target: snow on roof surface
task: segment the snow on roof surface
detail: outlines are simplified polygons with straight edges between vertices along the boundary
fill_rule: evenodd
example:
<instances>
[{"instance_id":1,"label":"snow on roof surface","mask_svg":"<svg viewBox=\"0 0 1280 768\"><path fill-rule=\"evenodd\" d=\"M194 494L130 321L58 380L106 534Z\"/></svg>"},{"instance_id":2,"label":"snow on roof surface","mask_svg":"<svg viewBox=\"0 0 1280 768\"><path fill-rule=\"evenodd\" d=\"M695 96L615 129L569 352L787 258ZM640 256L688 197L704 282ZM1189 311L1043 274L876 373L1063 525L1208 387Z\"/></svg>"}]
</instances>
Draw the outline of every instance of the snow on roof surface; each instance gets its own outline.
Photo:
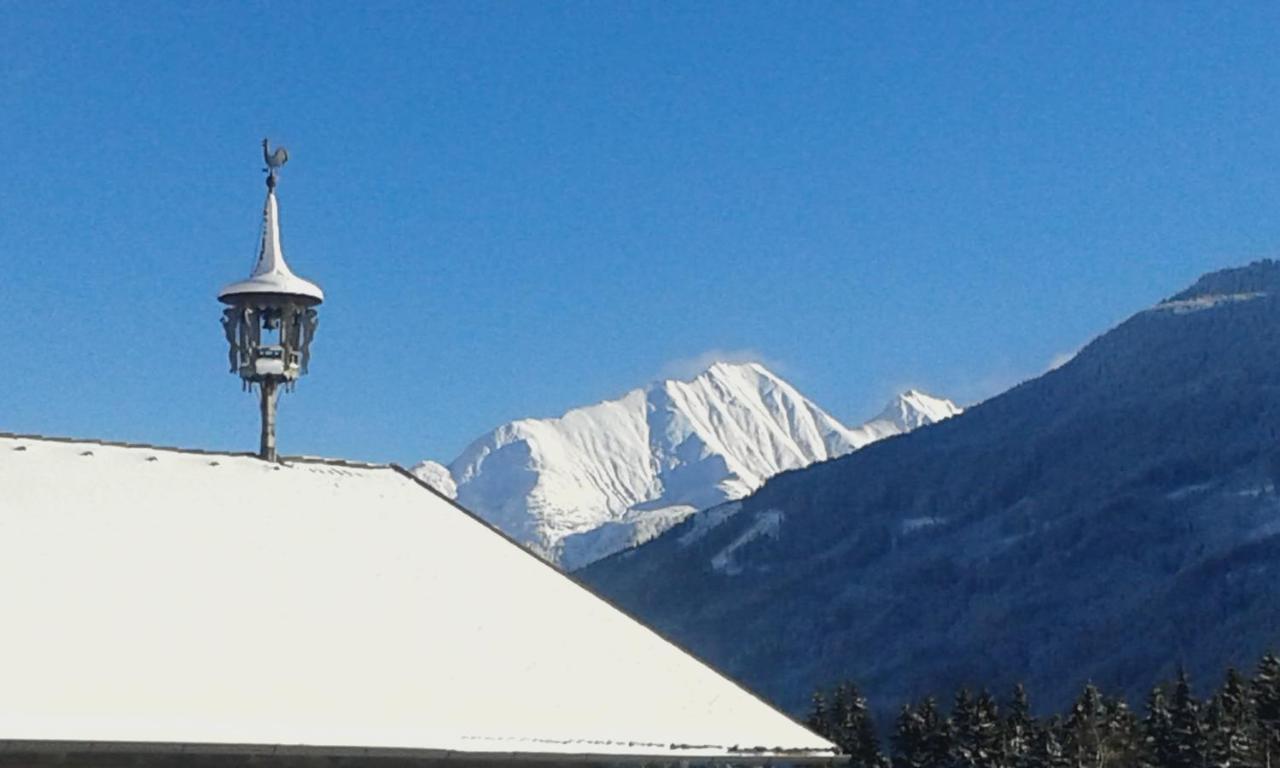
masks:
<instances>
[{"instance_id":1,"label":"snow on roof surface","mask_svg":"<svg viewBox=\"0 0 1280 768\"><path fill-rule=\"evenodd\" d=\"M0 609L5 615L0 651L0 740L118 742L225 745L307 745L445 753L614 756L830 758L832 746L613 608L396 467L302 460L276 465L245 456L0 435Z\"/></svg>"}]
</instances>

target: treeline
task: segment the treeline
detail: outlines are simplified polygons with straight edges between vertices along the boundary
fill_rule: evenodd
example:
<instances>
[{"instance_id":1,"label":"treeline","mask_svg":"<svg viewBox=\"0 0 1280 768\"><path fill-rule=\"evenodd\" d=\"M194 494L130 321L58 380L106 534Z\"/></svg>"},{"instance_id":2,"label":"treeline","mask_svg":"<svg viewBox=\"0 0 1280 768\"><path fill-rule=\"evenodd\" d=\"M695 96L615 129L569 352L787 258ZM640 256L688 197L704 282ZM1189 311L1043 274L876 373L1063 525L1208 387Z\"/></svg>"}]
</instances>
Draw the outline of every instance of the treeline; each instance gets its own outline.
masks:
<instances>
[{"instance_id":1,"label":"treeline","mask_svg":"<svg viewBox=\"0 0 1280 768\"><path fill-rule=\"evenodd\" d=\"M903 707L896 718L887 751L883 749L868 704L851 682L815 694L807 725L839 746L850 757L849 765L861 768L1280 768L1280 659L1270 653L1262 658L1251 678L1229 669L1219 689L1204 701L1194 697L1186 673L1150 692L1141 712L1133 713L1123 699L1106 696L1093 685L1086 685L1068 712L1041 719L1032 716L1026 690L1019 684L1002 703L987 692L959 691L945 714L932 697Z\"/></svg>"}]
</instances>

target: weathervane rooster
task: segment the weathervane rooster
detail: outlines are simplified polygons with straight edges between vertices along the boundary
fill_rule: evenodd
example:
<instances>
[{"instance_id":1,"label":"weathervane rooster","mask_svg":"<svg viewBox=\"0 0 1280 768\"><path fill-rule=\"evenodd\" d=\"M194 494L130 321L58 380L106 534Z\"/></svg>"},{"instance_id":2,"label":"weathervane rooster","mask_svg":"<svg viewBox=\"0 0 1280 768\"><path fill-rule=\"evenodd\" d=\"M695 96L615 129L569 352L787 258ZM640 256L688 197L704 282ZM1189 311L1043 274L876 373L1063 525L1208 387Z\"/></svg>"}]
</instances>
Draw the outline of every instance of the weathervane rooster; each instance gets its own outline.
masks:
<instances>
[{"instance_id":1,"label":"weathervane rooster","mask_svg":"<svg viewBox=\"0 0 1280 768\"><path fill-rule=\"evenodd\" d=\"M269 174L268 181L270 186L274 187L279 169L288 161L288 153L286 148L279 146L272 152L269 146L269 140L264 138L262 143L264 160L267 166L264 170Z\"/></svg>"}]
</instances>

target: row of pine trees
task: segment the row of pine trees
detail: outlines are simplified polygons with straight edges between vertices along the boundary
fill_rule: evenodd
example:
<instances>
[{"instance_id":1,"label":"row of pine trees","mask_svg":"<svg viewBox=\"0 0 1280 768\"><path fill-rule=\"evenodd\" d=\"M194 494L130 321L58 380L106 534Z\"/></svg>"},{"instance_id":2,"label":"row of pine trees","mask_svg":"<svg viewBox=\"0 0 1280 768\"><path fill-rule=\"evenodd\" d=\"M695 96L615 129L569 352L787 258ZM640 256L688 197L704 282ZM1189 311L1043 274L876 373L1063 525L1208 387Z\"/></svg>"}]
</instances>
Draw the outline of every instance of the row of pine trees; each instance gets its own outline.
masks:
<instances>
[{"instance_id":1,"label":"row of pine trees","mask_svg":"<svg viewBox=\"0 0 1280 768\"><path fill-rule=\"evenodd\" d=\"M931 697L905 706L898 713L886 754L867 703L852 682L815 694L807 725L839 746L856 768L1280 768L1280 658L1270 653L1262 658L1251 678L1229 669L1219 689L1205 701L1195 698L1186 673L1150 692L1141 713L1132 712L1123 700L1102 694L1094 685L1086 685L1068 713L1041 719L1032 716L1026 689L1018 685L1003 704L984 690L976 695L961 689L945 714Z\"/></svg>"}]
</instances>

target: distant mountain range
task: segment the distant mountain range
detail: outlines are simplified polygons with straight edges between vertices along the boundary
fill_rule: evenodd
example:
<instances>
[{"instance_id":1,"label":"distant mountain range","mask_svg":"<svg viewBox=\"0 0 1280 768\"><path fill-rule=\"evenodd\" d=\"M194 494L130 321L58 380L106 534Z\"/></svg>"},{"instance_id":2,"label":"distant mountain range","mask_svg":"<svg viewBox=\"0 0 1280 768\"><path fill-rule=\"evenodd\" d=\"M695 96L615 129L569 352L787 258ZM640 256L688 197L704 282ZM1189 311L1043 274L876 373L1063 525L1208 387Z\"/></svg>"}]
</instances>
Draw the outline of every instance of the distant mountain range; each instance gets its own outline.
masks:
<instances>
[{"instance_id":1,"label":"distant mountain range","mask_svg":"<svg viewBox=\"0 0 1280 768\"><path fill-rule=\"evenodd\" d=\"M948 696L961 685L1006 687L1024 681L1041 707L1061 708L1089 680L1138 704L1147 691L1181 664L1207 689L1228 664L1251 665L1266 650L1280 645L1280 264L1264 262L1211 274L1096 339L1062 366L938 424L868 446L847 456L776 476L749 497L698 513L647 544L600 561L577 573L581 580L685 647L793 712L803 711L814 688L851 677L882 713L923 694Z\"/></svg>"},{"instance_id":2,"label":"distant mountain range","mask_svg":"<svg viewBox=\"0 0 1280 768\"><path fill-rule=\"evenodd\" d=\"M747 495L776 473L840 456L880 439L960 413L955 404L913 390L896 397L878 417L854 429L846 427L762 365L716 363L690 381L662 380L613 400L573 410L555 419L525 419L505 424L470 444L448 467L427 460L414 467L415 474L547 558L571 569L650 539L696 511Z\"/></svg>"}]
</instances>

